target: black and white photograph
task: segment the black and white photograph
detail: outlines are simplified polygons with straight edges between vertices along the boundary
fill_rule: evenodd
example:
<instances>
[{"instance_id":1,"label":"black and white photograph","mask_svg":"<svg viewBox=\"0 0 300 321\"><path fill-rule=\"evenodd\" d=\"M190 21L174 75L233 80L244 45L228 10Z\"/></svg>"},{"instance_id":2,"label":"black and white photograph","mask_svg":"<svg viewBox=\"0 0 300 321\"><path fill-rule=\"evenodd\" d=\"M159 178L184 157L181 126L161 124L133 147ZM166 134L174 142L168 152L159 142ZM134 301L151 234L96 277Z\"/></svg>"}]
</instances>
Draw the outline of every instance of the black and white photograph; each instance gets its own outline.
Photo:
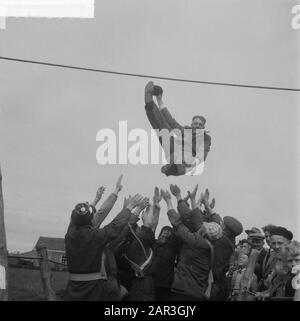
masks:
<instances>
[{"instance_id":1,"label":"black and white photograph","mask_svg":"<svg viewBox=\"0 0 300 321\"><path fill-rule=\"evenodd\" d=\"M198 317L202 302L257 301L300 301L300 134L300 0L0 0L0 301L101 301L100 316L129 318L148 317Z\"/></svg>"}]
</instances>

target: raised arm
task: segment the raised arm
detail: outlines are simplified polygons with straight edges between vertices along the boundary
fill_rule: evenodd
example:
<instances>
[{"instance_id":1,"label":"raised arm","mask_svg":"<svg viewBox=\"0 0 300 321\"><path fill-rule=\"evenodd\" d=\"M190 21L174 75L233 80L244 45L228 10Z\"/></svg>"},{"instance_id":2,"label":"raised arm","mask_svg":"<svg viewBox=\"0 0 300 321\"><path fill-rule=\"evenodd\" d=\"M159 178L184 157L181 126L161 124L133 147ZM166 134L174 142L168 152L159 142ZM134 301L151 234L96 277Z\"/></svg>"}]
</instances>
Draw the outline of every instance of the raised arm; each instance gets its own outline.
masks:
<instances>
[{"instance_id":1,"label":"raised arm","mask_svg":"<svg viewBox=\"0 0 300 321\"><path fill-rule=\"evenodd\" d=\"M172 194L176 197L177 201L177 208L180 215L182 219L187 219L191 216L189 214L191 210L190 209L187 204L182 198L181 192L180 188L176 185L170 184L170 190Z\"/></svg>"},{"instance_id":2,"label":"raised arm","mask_svg":"<svg viewBox=\"0 0 300 321\"><path fill-rule=\"evenodd\" d=\"M131 197L129 197L129 199L126 205L122 210L114 219L114 220L103 228L99 229L95 229L95 233L96 232L99 239L99 241L103 242L105 244L118 237L123 228L125 227L129 220L132 210L140 204L143 198L141 195L137 194L135 196Z\"/></svg>"},{"instance_id":3,"label":"raised arm","mask_svg":"<svg viewBox=\"0 0 300 321\"><path fill-rule=\"evenodd\" d=\"M118 195L118 193L122 190L122 186L121 182L122 182L123 175L121 175L118 179L114 192L110 194L106 200L105 200L100 208L96 213L93 220L93 225L95 228L99 228L102 223L110 212L114 205L115 205Z\"/></svg>"},{"instance_id":4,"label":"raised arm","mask_svg":"<svg viewBox=\"0 0 300 321\"><path fill-rule=\"evenodd\" d=\"M210 249L208 244L202 236L197 232L191 232L184 224L180 224L177 226L176 233L176 234L181 241L186 244L192 247L202 247ZM170 214L169 212L168 215Z\"/></svg>"},{"instance_id":5,"label":"raised arm","mask_svg":"<svg viewBox=\"0 0 300 321\"><path fill-rule=\"evenodd\" d=\"M169 219L176 232L176 234L181 241L191 246L195 246L197 247L202 246L206 248L210 248L208 244L202 236L198 233L194 233L189 230L183 223L181 219L179 214L174 210L171 199L171 196L169 192L161 190L161 194L167 205L168 212L167 213Z\"/></svg>"}]
</instances>

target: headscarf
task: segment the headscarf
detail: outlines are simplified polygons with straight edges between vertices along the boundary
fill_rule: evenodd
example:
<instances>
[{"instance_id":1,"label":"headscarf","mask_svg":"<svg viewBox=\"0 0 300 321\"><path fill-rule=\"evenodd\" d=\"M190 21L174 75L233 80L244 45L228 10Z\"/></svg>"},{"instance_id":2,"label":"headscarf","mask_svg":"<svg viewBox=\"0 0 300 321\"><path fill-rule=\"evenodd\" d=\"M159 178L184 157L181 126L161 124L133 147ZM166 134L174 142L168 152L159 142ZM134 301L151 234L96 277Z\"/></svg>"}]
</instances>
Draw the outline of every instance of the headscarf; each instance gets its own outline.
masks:
<instances>
[{"instance_id":1,"label":"headscarf","mask_svg":"<svg viewBox=\"0 0 300 321\"><path fill-rule=\"evenodd\" d=\"M220 225L215 222L204 222L202 226L203 231L204 229L204 233L208 238L209 240L214 241L221 238L223 235L223 231Z\"/></svg>"}]
</instances>

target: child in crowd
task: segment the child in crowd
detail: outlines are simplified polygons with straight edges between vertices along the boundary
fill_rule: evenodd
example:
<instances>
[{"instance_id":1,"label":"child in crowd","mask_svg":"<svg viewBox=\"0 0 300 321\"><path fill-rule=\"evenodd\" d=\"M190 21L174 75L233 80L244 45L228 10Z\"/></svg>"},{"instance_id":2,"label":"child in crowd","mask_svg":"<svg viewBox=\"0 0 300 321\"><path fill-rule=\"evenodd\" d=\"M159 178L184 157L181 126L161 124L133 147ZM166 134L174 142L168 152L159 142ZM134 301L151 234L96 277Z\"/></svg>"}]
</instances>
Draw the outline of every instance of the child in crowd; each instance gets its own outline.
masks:
<instances>
[{"instance_id":1,"label":"child in crowd","mask_svg":"<svg viewBox=\"0 0 300 321\"><path fill-rule=\"evenodd\" d=\"M248 265L249 259L248 255L241 253L239 257L238 264L238 270L234 271L233 273L231 287L231 294L229 300L234 301L251 301L255 300L255 293L257 290L257 278L255 274L253 273L249 280L247 288L245 290L242 286L242 281L244 277L246 269Z\"/></svg>"}]
</instances>

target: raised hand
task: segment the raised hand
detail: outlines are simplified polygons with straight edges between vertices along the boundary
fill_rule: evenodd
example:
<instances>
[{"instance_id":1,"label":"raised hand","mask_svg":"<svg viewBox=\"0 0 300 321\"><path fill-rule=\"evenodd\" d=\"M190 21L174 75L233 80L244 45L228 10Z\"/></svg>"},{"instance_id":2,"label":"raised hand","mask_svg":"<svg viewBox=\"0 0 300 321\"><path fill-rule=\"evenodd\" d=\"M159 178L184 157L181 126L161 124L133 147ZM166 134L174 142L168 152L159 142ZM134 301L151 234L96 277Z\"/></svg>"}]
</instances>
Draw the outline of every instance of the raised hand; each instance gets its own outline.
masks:
<instances>
[{"instance_id":1,"label":"raised hand","mask_svg":"<svg viewBox=\"0 0 300 321\"><path fill-rule=\"evenodd\" d=\"M187 203L190 198L190 192L187 192L187 195L184 199L183 197L183 201Z\"/></svg>"},{"instance_id":2,"label":"raised hand","mask_svg":"<svg viewBox=\"0 0 300 321\"><path fill-rule=\"evenodd\" d=\"M145 211L143 212L142 217L143 224L144 226L152 229L154 222L154 217L153 212L154 208L152 204L150 202L147 206Z\"/></svg>"},{"instance_id":3,"label":"raised hand","mask_svg":"<svg viewBox=\"0 0 300 321\"><path fill-rule=\"evenodd\" d=\"M162 188L161 191L161 193L162 197L167 204L170 200L171 202L171 197L170 193L166 190L165 192Z\"/></svg>"},{"instance_id":4,"label":"raised hand","mask_svg":"<svg viewBox=\"0 0 300 321\"><path fill-rule=\"evenodd\" d=\"M194 199L196 199L196 195L198 190L198 184L197 184L192 192L191 194L190 192L190 197Z\"/></svg>"},{"instance_id":5,"label":"raised hand","mask_svg":"<svg viewBox=\"0 0 300 321\"><path fill-rule=\"evenodd\" d=\"M212 210L215 206L215 198L213 198L209 206Z\"/></svg>"},{"instance_id":6,"label":"raised hand","mask_svg":"<svg viewBox=\"0 0 300 321\"><path fill-rule=\"evenodd\" d=\"M120 175L117 181L114 193L117 195L118 195L118 194L122 189L123 185L122 187L122 181L123 175L124 174Z\"/></svg>"},{"instance_id":7,"label":"raised hand","mask_svg":"<svg viewBox=\"0 0 300 321\"><path fill-rule=\"evenodd\" d=\"M95 207L102 197L102 196L105 191L105 187L101 186L102 187L99 187L96 193L96 195L93 202L90 204L93 205Z\"/></svg>"},{"instance_id":8,"label":"raised hand","mask_svg":"<svg viewBox=\"0 0 300 321\"><path fill-rule=\"evenodd\" d=\"M154 192L153 200L153 204L158 207L160 207L159 204L162 199L162 195L160 194L159 189L158 187L155 187Z\"/></svg>"},{"instance_id":9,"label":"raised hand","mask_svg":"<svg viewBox=\"0 0 300 321\"><path fill-rule=\"evenodd\" d=\"M197 184L192 192L192 194L189 190L188 193L189 197L191 200L192 209L195 209L197 206L196 200L196 196L198 188L198 184Z\"/></svg>"},{"instance_id":10,"label":"raised hand","mask_svg":"<svg viewBox=\"0 0 300 321\"><path fill-rule=\"evenodd\" d=\"M177 200L181 199L181 191L179 187L175 184L176 185L170 184L170 190L173 195L177 198Z\"/></svg>"},{"instance_id":11,"label":"raised hand","mask_svg":"<svg viewBox=\"0 0 300 321\"><path fill-rule=\"evenodd\" d=\"M102 187L99 187L96 193L96 197L99 201L102 197L102 196L105 191L105 187L101 186Z\"/></svg>"},{"instance_id":12,"label":"raised hand","mask_svg":"<svg viewBox=\"0 0 300 321\"><path fill-rule=\"evenodd\" d=\"M166 203L168 211L174 209L173 206L170 193L167 190L165 191L161 189L161 193L162 197Z\"/></svg>"},{"instance_id":13,"label":"raised hand","mask_svg":"<svg viewBox=\"0 0 300 321\"><path fill-rule=\"evenodd\" d=\"M142 211L148 206L149 202L149 198L145 197L146 198L143 198L141 202L135 209L133 213L134 215L139 216Z\"/></svg>"},{"instance_id":14,"label":"raised hand","mask_svg":"<svg viewBox=\"0 0 300 321\"><path fill-rule=\"evenodd\" d=\"M128 203L128 198L124 197L123 208L124 209L127 207Z\"/></svg>"},{"instance_id":15,"label":"raised hand","mask_svg":"<svg viewBox=\"0 0 300 321\"><path fill-rule=\"evenodd\" d=\"M206 189L204 195L204 204L208 204L209 200L209 198L210 194L208 189Z\"/></svg>"},{"instance_id":16,"label":"raised hand","mask_svg":"<svg viewBox=\"0 0 300 321\"><path fill-rule=\"evenodd\" d=\"M140 204L142 203L143 198L144 197L139 194L134 195L133 197L129 196L126 207L128 209L131 211Z\"/></svg>"}]
</instances>

